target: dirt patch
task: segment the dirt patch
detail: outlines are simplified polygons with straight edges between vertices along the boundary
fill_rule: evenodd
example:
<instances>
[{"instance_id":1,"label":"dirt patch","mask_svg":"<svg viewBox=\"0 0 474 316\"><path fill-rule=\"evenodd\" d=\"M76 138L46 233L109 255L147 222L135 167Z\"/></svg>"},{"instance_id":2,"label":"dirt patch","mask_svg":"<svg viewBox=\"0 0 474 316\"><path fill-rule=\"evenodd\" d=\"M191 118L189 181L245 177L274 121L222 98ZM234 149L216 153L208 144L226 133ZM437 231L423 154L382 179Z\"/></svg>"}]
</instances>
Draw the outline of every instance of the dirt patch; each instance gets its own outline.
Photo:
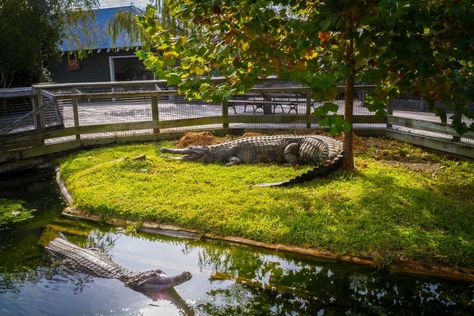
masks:
<instances>
[{"instance_id":1,"label":"dirt patch","mask_svg":"<svg viewBox=\"0 0 474 316\"><path fill-rule=\"evenodd\" d=\"M444 155L437 154L409 144L381 137L373 138L370 137L366 138L354 139L354 154L367 155L379 161L383 160L392 165L401 165L401 164L409 166L418 170L423 163L436 165L442 160L444 159Z\"/></svg>"},{"instance_id":2,"label":"dirt patch","mask_svg":"<svg viewBox=\"0 0 474 316\"><path fill-rule=\"evenodd\" d=\"M265 134L257 132L247 132L242 135L242 138L252 137L261 136L265 136Z\"/></svg>"},{"instance_id":3,"label":"dirt patch","mask_svg":"<svg viewBox=\"0 0 474 316\"><path fill-rule=\"evenodd\" d=\"M207 132L188 132L182 137L181 137L176 145L177 148L185 148L191 146L200 146L211 145L221 143L223 142L223 140L212 135L211 133Z\"/></svg>"},{"instance_id":4,"label":"dirt patch","mask_svg":"<svg viewBox=\"0 0 474 316\"><path fill-rule=\"evenodd\" d=\"M402 162L392 161L388 163L389 165L398 167L402 167L416 171L423 172L427 172L433 174L446 167L438 163L420 163Z\"/></svg>"}]
</instances>

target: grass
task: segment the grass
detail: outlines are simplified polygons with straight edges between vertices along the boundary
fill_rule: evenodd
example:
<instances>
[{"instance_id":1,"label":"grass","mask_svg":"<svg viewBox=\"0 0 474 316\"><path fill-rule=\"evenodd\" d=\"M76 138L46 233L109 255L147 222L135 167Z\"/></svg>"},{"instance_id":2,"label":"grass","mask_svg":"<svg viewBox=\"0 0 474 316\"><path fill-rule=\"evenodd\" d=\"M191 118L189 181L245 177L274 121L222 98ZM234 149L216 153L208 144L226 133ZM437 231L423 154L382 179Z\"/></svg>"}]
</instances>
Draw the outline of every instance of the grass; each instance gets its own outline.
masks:
<instances>
[{"instance_id":1,"label":"grass","mask_svg":"<svg viewBox=\"0 0 474 316\"><path fill-rule=\"evenodd\" d=\"M251 184L284 180L302 173L310 167L288 167L266 164L225 167L220 164L206 164L168 160L159 157L159 147L173 145L169 142L108 147L77 153L61 160L62 175L79 208L89 213L138 220L148 220L225 235L239 236L261 241L317 248L338 253L371 257L381 264L389 264L393 259L403 257L427 262L474 267L474 162L451 160L396 141L369 138L359 140L356 157L357 171L353 173L335 172L329 177L289 188L251 188ZM146 154L146 160L133 160L141 154Z\"/></svg>"}]
</instances>

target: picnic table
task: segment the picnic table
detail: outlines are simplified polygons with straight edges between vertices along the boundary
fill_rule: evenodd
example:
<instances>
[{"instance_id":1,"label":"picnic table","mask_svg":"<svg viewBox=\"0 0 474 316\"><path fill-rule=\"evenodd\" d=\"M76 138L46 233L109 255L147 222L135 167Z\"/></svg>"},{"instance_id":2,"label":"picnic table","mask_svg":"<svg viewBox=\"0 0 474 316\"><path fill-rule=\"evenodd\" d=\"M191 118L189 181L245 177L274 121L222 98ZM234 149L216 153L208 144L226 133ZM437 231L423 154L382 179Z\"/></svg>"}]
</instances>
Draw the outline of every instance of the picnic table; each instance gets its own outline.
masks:
<instances>
[{"instance_id":1,"label":"picnic table","mask_svg":"<svg viewBox=\"0 0 474 316\"><path fill-rule=\"evenodd\" d=\"M298 106L306 106L306 96L298 94L283 94L269 95L245 94L232 99L228 101L228 106L232 108L235 114L237 114L237 106L244 106L244 112L247 112L247 108L248 106L252 107L253 114L256 114L257 109L262 109L265 114L270 114L275 113L276 109L280 108L281 112L285 114L285 108L287 108L289 114L292 110L298 115Z\"/></svg>"}]
</instances>

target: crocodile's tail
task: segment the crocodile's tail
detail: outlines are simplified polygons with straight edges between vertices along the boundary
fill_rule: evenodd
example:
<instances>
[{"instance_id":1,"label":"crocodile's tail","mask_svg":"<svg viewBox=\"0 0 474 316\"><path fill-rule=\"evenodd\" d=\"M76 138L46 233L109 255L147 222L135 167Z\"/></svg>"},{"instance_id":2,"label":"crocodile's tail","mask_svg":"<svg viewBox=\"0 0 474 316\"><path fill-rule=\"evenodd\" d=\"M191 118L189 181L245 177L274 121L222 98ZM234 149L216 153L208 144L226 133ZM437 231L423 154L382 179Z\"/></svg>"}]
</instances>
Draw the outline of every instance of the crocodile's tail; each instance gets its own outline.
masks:
<instances>
[{"instance_id":1,"label":"crocodile's tail","mask_svg":"<svg viewBox=\"0 0 474 316\"><path fill-rule=\"evenodd\" d=\"M314 179L324 177L336 170L339 169L342 164L343 158L343 152L334 159L328 164L324 165L320 165L309 171L289 180L279 182L269 183L263 183L252 185L255 187L280 187L291 186L297 184L303 183Z\"/></svg>"}]
</instances>

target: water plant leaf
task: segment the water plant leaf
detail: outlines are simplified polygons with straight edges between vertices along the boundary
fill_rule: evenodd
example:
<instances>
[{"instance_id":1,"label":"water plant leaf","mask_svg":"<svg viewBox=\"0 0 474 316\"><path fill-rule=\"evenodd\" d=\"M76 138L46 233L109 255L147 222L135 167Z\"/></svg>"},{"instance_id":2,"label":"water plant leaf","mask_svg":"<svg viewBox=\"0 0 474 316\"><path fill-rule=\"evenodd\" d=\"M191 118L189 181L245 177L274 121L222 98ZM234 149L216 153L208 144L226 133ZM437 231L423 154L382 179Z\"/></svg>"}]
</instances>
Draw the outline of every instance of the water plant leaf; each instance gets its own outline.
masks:
<instances>
[{"instance_id":1,"label":"water plant leaf","mask_svg":"<svg viewBox=\"0 0 474 316\"><path fill-rule=\"evenodd\" d=\"M16 223L22 222L27 220L33 217L33 212L37 211L34 209L29 209L24 207L25 201L0 198L0 229L4 229Z\"/></svg>"}]
</instances>

